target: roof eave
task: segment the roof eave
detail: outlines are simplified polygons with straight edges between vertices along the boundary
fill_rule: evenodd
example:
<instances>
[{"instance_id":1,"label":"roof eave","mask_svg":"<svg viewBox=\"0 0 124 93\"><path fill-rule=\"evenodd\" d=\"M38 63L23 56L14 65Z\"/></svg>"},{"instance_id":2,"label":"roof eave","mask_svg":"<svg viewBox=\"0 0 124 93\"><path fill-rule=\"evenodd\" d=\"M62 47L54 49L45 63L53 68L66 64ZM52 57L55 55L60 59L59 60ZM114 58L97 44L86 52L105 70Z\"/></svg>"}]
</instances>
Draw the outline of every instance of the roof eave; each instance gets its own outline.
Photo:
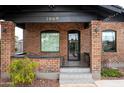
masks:
<instances>
[{"instance_id":1,"label":"roof eave","mask_svg":"<svg viewBox=\"0 0 124 93\"><path fill-rule=\"evenodd\" d=\"M122 7L118 7L120 8L110 5L99 5L102 7L110 10L121 14L123 11L124 13L124 9Z\"/></svg>"}]
</instances>

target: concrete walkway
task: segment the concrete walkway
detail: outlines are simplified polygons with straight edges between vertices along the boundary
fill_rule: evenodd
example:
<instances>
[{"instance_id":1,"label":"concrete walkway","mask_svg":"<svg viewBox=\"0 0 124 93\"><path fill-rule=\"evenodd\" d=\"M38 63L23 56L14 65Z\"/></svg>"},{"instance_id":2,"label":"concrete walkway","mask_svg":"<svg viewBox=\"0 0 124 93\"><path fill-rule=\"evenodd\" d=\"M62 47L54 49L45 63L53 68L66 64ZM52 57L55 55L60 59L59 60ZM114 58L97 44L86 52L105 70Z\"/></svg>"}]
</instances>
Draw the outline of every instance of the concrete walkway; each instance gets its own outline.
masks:
<instances>
[{"instance_id":1,"label":"concrete walkway","mask_svg":"<svg viewBox=\"0 0 124 93\"><path fill-rule=\"evenodd\" d=\"M95 81L94 85L93 83L85 84L65 84L64 86L64 84L59 87L124 87L124 80L97 80L99 81Z\"/></svg>"},{"instance_id":2,"label":"concrete walkway","mask_svg":"<svg viewBox=\"0 0 124 93\"><path fill-rule=\"evenodd\" d=\"M61 87L96 87L96 85L91 83L87 84L65 84L59 86Z\"/></svg>"},{"instance_id":3,"label":"concrete walkway","mask_svg":"<svg viewBox=\"0 0 124 93\"><path fill-rule=\"evenodd\" d=\"M124 80L98 80L100 81L95 81L95 85L98 87L124 87Z\"/></svg>"}]
</instances>

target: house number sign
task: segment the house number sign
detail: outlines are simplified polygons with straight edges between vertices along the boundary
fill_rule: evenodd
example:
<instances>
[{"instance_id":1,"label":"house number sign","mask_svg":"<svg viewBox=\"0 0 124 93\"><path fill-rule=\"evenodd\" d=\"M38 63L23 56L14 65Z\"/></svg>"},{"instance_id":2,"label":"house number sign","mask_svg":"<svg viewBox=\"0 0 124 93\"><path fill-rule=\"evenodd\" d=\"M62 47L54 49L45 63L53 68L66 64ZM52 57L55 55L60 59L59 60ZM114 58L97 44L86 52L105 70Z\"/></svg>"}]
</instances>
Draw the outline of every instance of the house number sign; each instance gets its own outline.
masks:
<instances>
[{"instance_id":1,"label":"house number sign","mask_svg":"<svg viewBox=\"0 0 124 93\"><path fill-rule=\"evenodd\" d=\"M49 21L55 21L59 20L59 17L46 17L46 20Z\"/></svg>"}]
</instances>

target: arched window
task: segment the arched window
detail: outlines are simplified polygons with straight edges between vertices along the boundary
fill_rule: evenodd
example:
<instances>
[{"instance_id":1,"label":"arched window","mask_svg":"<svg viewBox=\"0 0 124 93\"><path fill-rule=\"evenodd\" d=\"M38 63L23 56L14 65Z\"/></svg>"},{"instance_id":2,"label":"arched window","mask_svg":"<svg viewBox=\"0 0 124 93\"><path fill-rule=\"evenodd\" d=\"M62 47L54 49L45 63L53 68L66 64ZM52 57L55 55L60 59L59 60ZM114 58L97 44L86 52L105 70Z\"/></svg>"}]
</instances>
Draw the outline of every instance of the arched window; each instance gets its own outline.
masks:
<instances>
[{"instance_id":1,"label":"arched window","mask_svg":"<svg viewBox=\"0 0 124 93\"><path fill-rule=\"evenodd\" d=\"M103 51L106 52L116 52L116 32L111 30L106 30L102 32L102 43Z\"/></svg>"},{"instance_id":2,"label":"arched window","mask_svg":"<svg viewBox=\"0 0 124 93\"><path fill-rule=\"evenodd\" d=\"M60 39L59 40L60 37L59 32L55 31L50 31L52 30L48 31L45 31L41 33L41 51L44 52L59 52L59 45L60 47L59 43Z\"/></svg>"}]
</instances>

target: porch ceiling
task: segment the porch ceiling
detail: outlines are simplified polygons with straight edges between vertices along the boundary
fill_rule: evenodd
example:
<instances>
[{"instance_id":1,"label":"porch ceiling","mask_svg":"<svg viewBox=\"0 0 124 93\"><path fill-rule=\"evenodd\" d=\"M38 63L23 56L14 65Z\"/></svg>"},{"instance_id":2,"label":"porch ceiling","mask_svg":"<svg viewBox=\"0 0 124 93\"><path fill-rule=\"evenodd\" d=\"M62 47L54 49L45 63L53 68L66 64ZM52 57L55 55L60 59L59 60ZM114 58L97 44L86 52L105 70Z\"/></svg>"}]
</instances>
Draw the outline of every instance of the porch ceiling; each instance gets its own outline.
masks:
<instances>
[{"instance_id":1,"label":"porch ceiling","mask_svg":"<svg viewBox=\"0 0 124 93\"><path fill-rule=\"evenodd\" d=\"M50 5L52 6L46 5L13 5L6 5L8 6L1 5L0 8L0 19L3 19L9 21L14 21L19 26L23 26L25 22L26 23L33 22L39 23L48 22L91 22L91 20L102 20L109 16L110 15L114 15L112 14L118 13L120 14L122 18L120 20L124 21L123 15L124 17L124 11L121 7L117 6L105 5L106 6L96 5L54 5L56 6Z\"/></svg>"}]
</instances>

